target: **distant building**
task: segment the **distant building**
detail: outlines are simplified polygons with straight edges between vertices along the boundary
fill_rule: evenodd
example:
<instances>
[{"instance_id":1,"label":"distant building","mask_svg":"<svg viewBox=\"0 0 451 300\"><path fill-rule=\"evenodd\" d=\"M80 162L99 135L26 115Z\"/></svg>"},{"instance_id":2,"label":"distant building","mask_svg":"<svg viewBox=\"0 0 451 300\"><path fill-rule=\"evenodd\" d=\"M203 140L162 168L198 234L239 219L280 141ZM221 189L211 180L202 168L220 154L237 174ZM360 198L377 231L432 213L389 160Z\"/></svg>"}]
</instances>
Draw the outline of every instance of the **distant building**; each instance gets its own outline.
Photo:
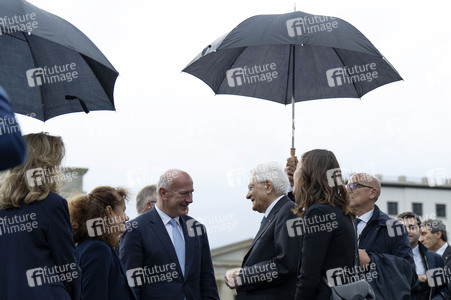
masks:
<instances>
[{"instance_id":1,"label":"distant building","mask_svg":"<svg viewBox=\"0 0 451 300\"><path fill-rule=\"evenodd\" d=\"M224 277L227 270L241 267L242 261L249 249L253 239L249 239L244 241L239 242L211 250L211 254L215 273L216 281L218 287L220 299L223 300L234 300L236 295L236 291L229 288L225 283Z\"/></svg>"},{"instance_id":2,"label":"distant building","mask_svg":"<svg viewBox=\"0 0 451 300\"><path fill-rule=\"evenodd\" d=\"M449 179L440 183L441 184L436 186L437 182L431 181L431 178L424 178L419 182L410 181L404 176L399 176L397 181L393 180L387 180L379 175L381 181L382 187L380 198L376 203L380 209L388 214L392 217L396 217L401 213L407 211L412 211L423 219L434 218L440 218L445 224L448 231L451 231L451 183Z\"/></svg>"}]
</instances>

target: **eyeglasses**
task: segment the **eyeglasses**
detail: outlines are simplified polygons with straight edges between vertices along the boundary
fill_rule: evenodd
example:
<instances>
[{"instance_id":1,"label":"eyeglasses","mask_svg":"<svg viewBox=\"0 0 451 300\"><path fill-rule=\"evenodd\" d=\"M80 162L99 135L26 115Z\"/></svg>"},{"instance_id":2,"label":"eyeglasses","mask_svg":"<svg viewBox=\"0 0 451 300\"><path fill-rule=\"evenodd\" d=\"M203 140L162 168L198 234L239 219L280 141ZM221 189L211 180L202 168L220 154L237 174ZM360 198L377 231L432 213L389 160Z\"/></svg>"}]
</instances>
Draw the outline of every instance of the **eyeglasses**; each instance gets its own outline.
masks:
<instances>
[{"instance_id":1,"label":"eyeglasses","mask_svg":"<svg viewBox=\"0 0 451 300\"><path fill-rule=\"evenodd\" d=\"M365 185L355 182L354 183L348 184L347 183L346 188L350 190L352 192L360 186L360 187L364 187L368 188L373 189L373 187Z\"/></svg>"}]
</instances>

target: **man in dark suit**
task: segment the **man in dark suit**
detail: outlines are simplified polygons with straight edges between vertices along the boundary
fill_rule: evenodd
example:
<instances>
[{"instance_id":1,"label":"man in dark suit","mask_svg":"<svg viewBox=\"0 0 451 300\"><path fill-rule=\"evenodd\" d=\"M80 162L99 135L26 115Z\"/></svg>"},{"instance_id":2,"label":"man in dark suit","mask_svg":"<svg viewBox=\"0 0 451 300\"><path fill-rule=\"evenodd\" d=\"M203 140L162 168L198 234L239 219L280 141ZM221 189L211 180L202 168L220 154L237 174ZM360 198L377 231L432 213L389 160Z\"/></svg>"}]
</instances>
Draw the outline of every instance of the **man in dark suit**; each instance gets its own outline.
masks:
<instances>
[{"instance_id":1,"label":"man in dark suit","mask_svg":"<svg viewBox=\"0 0 451 300\"><path fill-rule=\"evenodd\" d=\"M448 279L448 292L451 296L451 246L447 242L447 234L446 227L442 220L438 219L428 219L423 221L420 231L420 236L419 241L425 245L428 249L435 252L441 256L444 262L445 266L446 272L444 272Z\"/></svg>"},{"instance_id":2,"label":"man in dark suit","mask_svg":"<svg viewBox=\"0 0 451 300\"><path fill-rule=\"evenodd\" d=\"M120 259L125 267L129 284L133 287L138 299L204 300L209 299L219 300L208 240L205 227L187 215L188 205L192 203L193 182L189 174L180 170L169 170L161 176L157 186L158 198L156 207L133 220L134 224L121 238L120 251Z\"/></svg>"},{"instance_id":3,"label":"man in dark suit","mask_svg":"<svg viewBox=\"0 0 451 300\"><path fill-rule=\"evenodd\" d=\"M296 225L299 220L292 210L295 204L285 196L289 185L287 176L276 163L260 164L253 169L248 192L246 198L252 200L252 209L264 214L260 228L243 260L241 269L228 270L225 277L227 286L237 289L237 299L241 300L246 299L265 300L294 299L298 267L298 261L300 256L302 232L297 231Z\"/></svg>"},{"instance_id":4,"label":"man in dark suit","mask_svg":"<svg viewBox=\"0 0 451 300\"><path fill-rule=\"evenodd\" d=\"M421 243L419 243L421 222L420 218L411 212L404 212L398 216L398 220L403 223L406 228L411 246L416 267L416 271L419 281L419 289L411 295L417 300L425 300L432 299L434 300L449 299L447 287L446 285L435 286L429 287L427 280L427 271L438 268L443 268L444 266L441 256L434 252L429 250Z\"/></svg>"}]
</instances>

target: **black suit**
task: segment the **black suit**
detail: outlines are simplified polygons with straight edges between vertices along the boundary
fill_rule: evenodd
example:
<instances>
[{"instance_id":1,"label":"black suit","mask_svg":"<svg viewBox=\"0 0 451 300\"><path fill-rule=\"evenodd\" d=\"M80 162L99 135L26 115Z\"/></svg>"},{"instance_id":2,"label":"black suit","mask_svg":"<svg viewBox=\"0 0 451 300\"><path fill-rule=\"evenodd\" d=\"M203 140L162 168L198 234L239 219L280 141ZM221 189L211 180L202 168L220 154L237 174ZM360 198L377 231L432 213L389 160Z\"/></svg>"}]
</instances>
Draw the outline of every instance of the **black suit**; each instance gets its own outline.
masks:
<instances>
[{"instance_id":1,"label":"black suit","mask_svg":"<svg viewBox=\"0 0 451 300\"><path fill-rule=\"evenodd\" d=\"M241 274L238 281L237 295L237 299L241 300L245 299L268 300L293 299L295 291L298 260L301 247L301 236L295 234L287 225L291 224L297 217L292 211L295 204L285 196L276 203L261 226L251 245L249 250L243 260Z\"/></svg>"},{"instance_id":2,"label":"black suit","mask_svg":"<svg viewBox=\"0 0 451 300\"><path fill-rule=\"evenodd\" d=\"M444 263L446 269L450 271L451 271L451 246L448 245L448 246L445 250L442 256ZM450 297L451 295L451 282L449 283L448 284L448 290ZM448 272L447 274L449 274Z\"/></svg>"},{"instance_id":3,"label":"black suit","mask_svg":"<svg viewBox=\"0 0 451 300\"><path fill-rule=\"evenodd\" d=\"M183 275L173 244L163 223L156 209L152 209L131 221L132 226L121 237L119 256L126 270L128 280L135 292L137 299L172 300L219 300L207 234L204 226L188 216L181 216L179 220L183 231L186 249L185 274Z\"/></svg>"},{"instance_id":4,"label":"black suit","mask_svg":"<svg viewBox=\"0 0 451 300\"><path fill-rule=\"evenodd\" d=\"M351 269L354 265L355 241L355 233L352 222L349 216L345 216L339 208L326 204L313 204L306 212L303 218L308 225L304 228L302 249L296 295L295 299L300 300L330 300L330 288L323 282L322 277L326 277L326 272L331 269L347 267ZM316 222L307 222L306 219L311 220Z\"/></svg>"}]
</instances>

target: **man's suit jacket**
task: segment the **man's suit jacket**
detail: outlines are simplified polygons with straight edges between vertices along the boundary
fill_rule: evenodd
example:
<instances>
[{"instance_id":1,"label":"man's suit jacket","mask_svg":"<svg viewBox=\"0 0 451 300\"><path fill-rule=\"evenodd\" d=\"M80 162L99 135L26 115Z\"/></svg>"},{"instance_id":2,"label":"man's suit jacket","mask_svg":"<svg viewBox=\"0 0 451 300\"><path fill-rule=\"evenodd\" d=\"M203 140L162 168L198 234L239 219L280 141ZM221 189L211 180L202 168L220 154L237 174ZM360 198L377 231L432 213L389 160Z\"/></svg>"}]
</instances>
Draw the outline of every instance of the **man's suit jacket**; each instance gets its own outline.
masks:
<instances>
[{"instance_id":1,"label":"man's suit jacket","mask_svg":"<svg viewBox=\"0 0 451 300\"><path fill-rule=\"evenodd\" d=\"M243 260L241 274L238 281L237 296L239 300L245 299L266 300L293 299L295 294L296 286L296 279L298 268L298 261L301 249L301 242L302 236L295 233L290 225L298 218L292 211L295 205L291 200L284 196L274 206L260 228Z\"/></svg>"},{"instance_id":2,"label":"man's suit jacket","mask_svg":"<svg viewBox=\"0 0 451 300\"><path fill-rule=\"evenodd\" d=\"M126 274L117 255L108 244L98 239L89 238L80 242L77 246L76 257L82 272L82 277L81 300L136 300L135 296L131 288L128 284Z\"/></svg>"},{"instance_id":3,"label":"man's suit jacket","mask_svg":"<svg viewBox=\"0 0 451 300\"><path fill-rule=\"evenodd\" d=\"M445 268L449 271L445 274L451 274L451 246L448 245L448 246L445 250L442 256L444 262ZM448 292L451 297L451 282L449 283L448 284Z\"/></svg>"},{"instance_id":4,"label":"man's suit jacket","mask_svg":"<svg viewBox=\"0 0 451 300\"><path fill-rule=\"evenodd\" d=\"M155 208L132 220L132 224L122 236L120 245L119 256L126 270L129 283L133 288L138 299L167 300L165 299L178 300L199 300L212 299L219 300L208 240L205 227L189 216L181 216L180 220L185 242L185 276L183 276L173 244L163 223Z\"/></svg>"},{"instance_id":5,"label":"man's suit jacket","mask_svg":"<svg viewBox=\"0 0 451 300\"><path fill-rule=\"evenodd\" d=\"M31 299L36 300L59 300L80 299L80 273L76 263L74 242L67 201L55 193L50 192L44 200L34 202L28 205L21 201L21 207L4 210L0 210L0 299L5 300Z\"/></svg>"}]
</instances>

